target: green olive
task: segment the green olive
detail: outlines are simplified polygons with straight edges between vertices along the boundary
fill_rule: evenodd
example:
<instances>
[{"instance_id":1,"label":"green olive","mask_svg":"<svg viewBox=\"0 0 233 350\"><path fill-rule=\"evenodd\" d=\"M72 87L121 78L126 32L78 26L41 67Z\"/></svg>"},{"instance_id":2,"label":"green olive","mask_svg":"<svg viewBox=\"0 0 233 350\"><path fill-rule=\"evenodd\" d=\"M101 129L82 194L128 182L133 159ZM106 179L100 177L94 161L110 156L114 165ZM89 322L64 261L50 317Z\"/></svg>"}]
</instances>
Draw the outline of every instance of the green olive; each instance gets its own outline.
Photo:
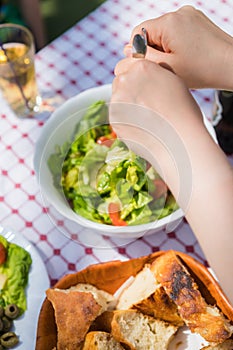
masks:
<instances>
[{"instance_id":1,"label":"green olive","mask_svg":"<svg viewBox=\"0 0 233 350\"><path fill-rule=\"evenodd\" d=\"M0 342L0 350L4 350L5 349L1 344Z\"/></svg>"},{"instance_id":2,"label":"green olive","mask_svg":"<svg viewBox=\"0 0 233 350\"><path fill-rule=\"evenodd\" d=\"M19 314L19 309L17 305L15 304L10 304L6 306L5 309L5 314L8 318L13 319L17 318L17 317Z\"/></svg>"},{"instance_id":3,"label":"green olive","mask_svg":"<svg viewBox=\"0 0 233 350\"><path fill-rule=\"evenodd\" d=\"M8 332L4 334L3 334L0 339L1 345L6 348L10 348L16 345L17 343L18 345L19 340L18 336L13 332Z\"/></svg>"},{"instance_id":4,"label":"green olive","mask_svg":"<svg viewBox=\"0 0 233 350\"><path fill-rule=\"evenodd\" d=\"M8 332L10 329L12 325L12 320L9 319L5 316L3 316L2 319L3 325L3 329L1 329L5 332Z\"/></svg>"},{"instance_id":5,"label":"green olive","mask_svg":"<svg viewBox=\"0 0 233 350\"><path fill-rule=\"evenodd\" d=\"M0 316L1 318L4 314L4 308L2 307L0 307Z\"/></svg>"}]
</instances>

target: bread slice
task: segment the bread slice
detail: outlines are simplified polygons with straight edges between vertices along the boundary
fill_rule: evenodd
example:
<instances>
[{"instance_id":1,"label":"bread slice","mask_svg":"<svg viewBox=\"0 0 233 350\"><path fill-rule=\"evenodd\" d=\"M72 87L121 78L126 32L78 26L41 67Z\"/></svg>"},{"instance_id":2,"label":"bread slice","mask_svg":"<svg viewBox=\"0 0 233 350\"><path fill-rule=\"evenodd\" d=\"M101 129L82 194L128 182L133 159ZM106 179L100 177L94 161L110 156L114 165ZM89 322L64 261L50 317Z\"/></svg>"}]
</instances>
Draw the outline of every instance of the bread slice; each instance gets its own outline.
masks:
<instances>
[{"instance_id":1,"label":"bread slice","mask_svg":"<svg viewBox=\"0 0 233 350\"><path fill-rule=\"evenodd\" d=\"M124 350L124 349L119 342L115 340L113 336L110 333L98 331L92 331L87 334L85 340L82 350Z\"/></svg>"},{"instance_id":2,"label":"bread slice","mask_svg":"<svg viewBox=\"0 0 233 350\"><path fill-rule=\"evenodd\" d=\"M165 291L163 287L159 287L152 295L145 299L133 305L132 308L137 310L147 315L160 319L178 326L182 326L184 323L178 312L178 309L176 305L168 296Z\"/></svg>"},{"instance_id":3,"label":"bread slice","mask_svg":"<svg viewBox=\"0 0 233 350\"><path fill-rule=\"evenodd\" d=\"M115 295L119 294L118 298L118 302L116 308L119 309L126 310L130 308L135 304L147 298L154 293L159 286L159 284L156 279L150 268L150 264L146 264L143 268L134 278L130 277L128 281L120 288L122 292L116 292Z\"/></svg>"},{"instance_id":4,"label":"bread slice","mask_svg":"<svg viewBox=\"0 0 233 350\"><path fill-rule=\"evenodd\" d=\"M184 323L178 312L176 304L169 298L164 289L158 282L155 277L150 268L150 265L147 264L135 277L131 282L129 286L123 289L123 290L120 294L116 308L123 310L131 309L135 309L147 315L164 320L165 321L170 322L179 326L183 325Z\"/></svg>"},{"instance_id":5,"label":"bread slice","mask_svg":"<svg viewBox=\"0 0 233 350\"><path fill-rule=\"evenodd\" d=\"M215 346L206 346L201 349L202 350L233 350L233 339L229 339L227 340L222 343Z\"/></svg>"},{"instance_id":6,"label":"bread slice","mask_svg":"<svg viewBox=\"0 0 233 350\"><path fill-rule=\"evenodd\" d=\"M110 331L112 335L118 342L122 343L132 350L152 350L156 349L159 350L163 350L167 349L169 343L176 332L178 328L176 326L143 314L135 310L113 310L115 311L105 313L100 316L101 317L105 315L105 324L103 326ZM102 322L104 319L102 317Z\"/></svg>"},{"instance_id":7,"label":"bread slice","mask_svg":"<svg viewBox=\"0 0 233 350\"><path fill-rule=\"evenodd\" d=\"M96 301L92 294L93 293L85 293L73 290L69 291L60 289L47 289L46 294L48 299L52 304L54 309L57 328L57 350L77 350L81 349L82 344L91 324L100 313L101 307Z\"/></svg>"},{"instance_id":8,"label":"bread slice","mask_svg":"<svg viewBox=\"0 0 233 350\"><path fill-rule=\"evenodd\" d=\"M178 308L179 313L186 324L192 332L198 333L208 342L216 344L221 343L230 337L233 331L233 328L230 323L219 310L217 307L207 304L200 292L197 284L182 261L174 251L167 251L162 257L158 257L151 265L151 270L160 284L162 285L169 297L174 301Z\"/></svg>"}]
</instances>

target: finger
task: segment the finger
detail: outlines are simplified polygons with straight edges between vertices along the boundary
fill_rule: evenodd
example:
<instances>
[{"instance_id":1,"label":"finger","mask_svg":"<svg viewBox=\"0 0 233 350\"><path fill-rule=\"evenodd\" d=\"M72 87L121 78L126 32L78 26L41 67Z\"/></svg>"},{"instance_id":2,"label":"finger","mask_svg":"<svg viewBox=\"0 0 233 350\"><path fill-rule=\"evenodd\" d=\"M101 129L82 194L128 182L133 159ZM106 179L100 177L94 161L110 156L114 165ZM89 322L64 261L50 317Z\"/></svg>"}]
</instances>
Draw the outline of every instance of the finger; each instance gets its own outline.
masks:
<instances>
[{"instance_id":1,"label":"finger","mask_svg":"<svg viewBox=\"0 0 233 350\"><path fill-rule=\"evenodd\" d=\"M148 45L147 52L145 58L150 61L154 62L158 64L164 63L165 64L172 65L172 63L174 55L171 53L166 53L156 49L149 46Z\"/></svg>"},{"instance_id":2,"label":"finger","mask_svg":"<svg viewBox=\"0 0 233 350\"><path fill-rule=\"evenodd\" d=\"M131 44L127 44L126 46L125 44L124 50L125 51L123 51L125 56L128 57L132 57L133 50L132 49L132 45Z\"/></svg>"},{"instance_id":3,"label":"finger","mask_svg":"<svg viewBox=\"0 0 233 350\"><path fill-rule=\"evenodd\" d=\"M125 101L126 97L124 91L125 87L125 83L128 82L128 81L125 74L118 75L120 76L115 77L112 83L112 93L111 95L110 106L112 102L118 102Z\"/></svg>"},{"instance_id":4,"label":"finger","mask_svg":"<svg viewBox=\"0 0 233 350\"><path fill-rule=\"evenodd\" d=\"M164 18L164 14L163 16L149 20L143 22L138 25L133 29L129 43L132 45L133 39L136 34L141 34L142 30L142 28L145 28L147 33L147 39L148 45L155 47L153 46L155 46L161 50L163 49L162 40L161 30L162 26L162 22Z\"/></svg>"},{"instance_id":5,"label":"finger","mask_svg":"<svg viewBox=\"0 0 233 350\"><path fill-rule=\"evenodd\" d=\"M119 88L119 77L115 77L117 78L114 78L112 83L112 87L111 102L116 101L118 97ZM121 77L120 79L122 79L122 75Z\"/></svg>"},{"instance_id":6,"label":"finger","mask_svg":"<svg viewBox=\"0 0 233 350\"><path fill-rule=\"evenodd\" d=\"M145 58L146 59L155 63L159 64L164 67L169 68L167 69L172 70L171 67L173 67L174 63L174 55L171 53L166 53L156 49L149 46L148 46ZM124 61L119 64L119 65L120 66L115 69L115 74L119 74L127 70L133 62ZM132 45L128 44L127 44L124 49L124 54L125 54L127 58L132 58Z\"/></svg>"},{"instance_id":7,"label":"finger","mask_svg":"<svg viewBox=\"0 0 233 350\"><path fill-rule=\"evenodd\" d=\"M144 59L142 58L133 58L132 55L132 45L129 44L125 46L124 51L127 56L127 57L118 62L116 66L115 65L114 73L116 76L125 72L129 70L132 65L139 60ZM158 64L162 63L169 66L172 64L171 59L170 54L165 53L155 49L151 47L148 47L147 52L145 58L153 62Z\"/></svg>"},{"instance_id":8,"label":"finger","mask_svg":"<svg viewBox=\"0 0 233 350\"><path fill-rule=\"evenodd\" d=\"M137 61L141 59L139 58L128 57L128 58L123 59L116 64L114 72L116 76L117 76L126 72L131 68L133 64L137 62Z\"/></svg>"}]
</instances>

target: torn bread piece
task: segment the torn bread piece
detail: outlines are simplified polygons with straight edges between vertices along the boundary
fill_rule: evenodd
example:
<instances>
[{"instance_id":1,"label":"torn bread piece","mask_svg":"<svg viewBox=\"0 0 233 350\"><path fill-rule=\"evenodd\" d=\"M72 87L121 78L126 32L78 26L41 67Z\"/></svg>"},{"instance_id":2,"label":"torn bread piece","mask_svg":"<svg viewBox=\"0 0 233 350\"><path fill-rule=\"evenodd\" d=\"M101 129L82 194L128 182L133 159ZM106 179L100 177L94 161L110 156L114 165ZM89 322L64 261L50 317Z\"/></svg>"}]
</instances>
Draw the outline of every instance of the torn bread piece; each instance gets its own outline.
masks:
<instances>
[{"instance_id":1,"label":"torn bread piece","mask_svg":"<svg viewBox=\"0 0 233 350\"><path fill-rule=\"evenodd\" d=\"M213 346L209 345L211 346L206 346L201 349L202 350L233 350L233 339L229 339L220 344Z\"/></svg>"},{"instance_id":2,"label":"torn bread piece","mask_svg":"<svg viewBox=\"0 0 233 350\"><path fill-rule=\"evenodd\" d=\"M110 332L117 341L127 346L132 350L155 350L153 349L161 350L165 350L179 327L163 321L143 314L135 310L115 310L111 312L106 312L101 315L98 322L106 331Z\"/></svg>"},{"instance_id":3,"label":"torn bread piece","mask_svg":"<svg viewBox=\"0 0 233 350\"><path fill-rule=\"evenodd\" d=\"M180 326L184 324L183 320L178 313L177 305L169 298L161 284L156 280L155 276L151 270L148 264L135 276L130 285L127 287L120 293L116 309L124 310L131 309L135 309L147 315L155 317L174 324Z\"/></svg>"},{"instance_id":4,"label":"torn bread piece","mask_svg":"<svg viewBox=\"0 0 233 350\"><path fill-rule=\"evenodd\" d=\"M88 292L92 293L92 294L96 301L101 307L100 314L107 310L112 310L115 308L117 301L115 297L111 294L103 290L101 290L90 284L82 283L80 283L76 285L69 288L68 290L74 290L88 293Z\"/></svg>"},{"instance_id":5,"label":"torn bread piece","mask_svg":"<svg viewBox=\"0 0 233 350\"><path fill-rule=\"evenodd\" d=\"M147 298L154 293L159 286L159 284L156 279L154 275L150 269L150 265L146 264L144 267L133 279L130 276L131 283L123 289L118 298L118 302L116 308L119 309L126 310L130 308L135 304ZM114 294L116 295L119 293L117 292Z\"/></svg>"},{"instance_id":6,"label":"torn bread piece","mask_svg":"<svg viewBox=\"0 0 233 350\"><path fill-rule=\"evenodd\" d=\"M124 349L118 341L114 339L114 338L110 333L98 331L93 331L91 332L90 332L86 335L82 350L124 350Z\"/></svg>"},{"instance_id":7,"label":"torn bread piece","mask_svg":"<svg viewBox=\"0 0 233 350\"><path fill-rule=\"evenodd\" d=\"M46 294L48 299L52 304L54 309L56 325L57 325L57 350L79 350L91 324L100 313L101 307L96 301L91 293L85 293L77 291L70 291L59 289L47 289Z\"/></svg>"},{"instance_id":8,"label":"torn bread piece","mask_svg":"<svg viewBox=\"0 0 233 350\"><path fill-rule=\"evenodd\" d=\"M137 303L132 306L132 309L135 309L145 314L171 323L180 327L184 324L184 322L178 313L178 309L176 305L168 296L165 291L163 287L159 287L153 294L146 299L142 300L142 301Z\"/></svg>"},{"instance_id":9,"label":"torn bread piece","mask_svg":"<svg viewBox=\"0 0 233 350\"><path fill-rule=\"evenodd\" d=\"M199 333L204 339L210 343L216 344L221 343L230 337L233 332L233 327L230 323L217 307L207 304L200 292L197 284L192 277L180 258L176 255L174 251L169 251L157 258L151 265L151 269L159 283L161 283L169 297L174 301L178 308L178 312L186 324L192 332Z\"/></svg>"}]
</instances>

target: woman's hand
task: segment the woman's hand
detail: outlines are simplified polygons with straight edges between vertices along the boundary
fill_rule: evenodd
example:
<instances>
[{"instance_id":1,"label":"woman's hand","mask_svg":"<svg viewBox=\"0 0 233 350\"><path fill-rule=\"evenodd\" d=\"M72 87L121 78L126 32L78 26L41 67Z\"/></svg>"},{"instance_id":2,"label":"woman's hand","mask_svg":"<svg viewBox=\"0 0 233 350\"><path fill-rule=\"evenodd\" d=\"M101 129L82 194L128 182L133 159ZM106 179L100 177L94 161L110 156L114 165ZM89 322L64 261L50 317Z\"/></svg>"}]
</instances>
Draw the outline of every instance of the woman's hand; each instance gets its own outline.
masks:
<instances>
[{"instance_id":1,"label":"woman's hand","mask_svg":"<svg viewBox=\"0 0 233 350\"><path fill-rule=\"evenodd\" d=\"M168 13L157 18L143 22L133 30L130 42L132 45L132 40L135 34L140 33L142 28L146 28L148 35L148 47L146 59L150 60L168 68L184 79L188 87L193 88L215 88L229 90L233 90L233 67L232 63L233 49L233 38L218 27L212 22L201 12L190 6L185 6L175 12ZM128 57L130 45L125 46L125 53Z\"/></svg>"},{"instance_id":2,"label":"woman's hand","mask_svg":"<svg viewBox=\"0 0 233 350\"><path fill-rule=\"evenodd\" d=\"M181 168L186 161L187 163L186 169L190 168L190 163L186 148L189 149L195 148L195 143L190 136L191 134L194 139L198 140L202 134L209 136L204 125L201 111L182 79L177 76L173 73L157 64L145 59L131 58L127 58L117 64L116 70L117 74L113 82L110 109L110 122L117 135L137 154L148 160L157 170L167 183L172 190L174 195L178 198L180 179L180 159L183 157ZM185 198L180 199L180 204L186 207L188 201L185 194ZM187 174L187 178L190 178L190 174ZM186 191L187 195L191 192Z\"/></svg>"},{"instance_id":3,"label":"woman's hand","mask_svg":"<svg viewBox=\"0 0 233 350\"><path fill-rule=\"evenodd\" d=\"M182 135L188 125L193 128L191 118L195 124L202 124L202 116L199 108L182 79L177 76L173 73L157 64L148 60L133 58L126 58L118 63L115 70L116 76L113 82L113 88L111 101L112 105L118 102L123 103L128 103L137 105L153 111L169 122L175 130ZM125 113L124 108L122 108L122 113L111 113L111 125L115 122L136 123L136 119L129 113ZM149 118L142 121L143 127L150 130L153 120L152 116L152 120ZM116 131L121 137L121 131L116 129L119 127L115 125ZM131 135L126 135L127 129L123 129L126 138ZM189 124L183 122L189 117Z\"/></svg>"}]
</instances>

